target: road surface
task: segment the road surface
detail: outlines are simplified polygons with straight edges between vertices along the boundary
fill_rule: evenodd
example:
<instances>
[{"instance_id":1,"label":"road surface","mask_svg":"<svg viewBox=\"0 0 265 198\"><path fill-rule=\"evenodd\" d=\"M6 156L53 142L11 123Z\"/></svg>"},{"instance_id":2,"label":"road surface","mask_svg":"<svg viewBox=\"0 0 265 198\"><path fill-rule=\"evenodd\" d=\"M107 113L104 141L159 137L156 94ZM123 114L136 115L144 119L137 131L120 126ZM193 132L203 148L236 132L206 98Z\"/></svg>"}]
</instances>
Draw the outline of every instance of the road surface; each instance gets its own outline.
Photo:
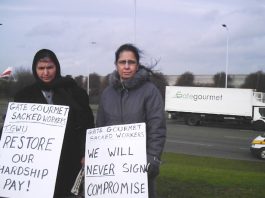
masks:
<instances>
[{"instance_id":1,"label":"road surface","mask_svg":"<svg viewBox=\"0 0 265 198\"><path fill-rule=\"evenodd\" d=\"M198 126L188 126L181 122L174 120L167 120L167 139L165 147L165 152L172 152L179 153L202 156L208 156L224 158L230 159L234 159L254 161L262 161L251 155L249 148L250 148L251 142L254 138L262 133L255 131L250 128L239 128L223 127L223 125L217 126L210 125Z\"/></svg>"}]
</instances>

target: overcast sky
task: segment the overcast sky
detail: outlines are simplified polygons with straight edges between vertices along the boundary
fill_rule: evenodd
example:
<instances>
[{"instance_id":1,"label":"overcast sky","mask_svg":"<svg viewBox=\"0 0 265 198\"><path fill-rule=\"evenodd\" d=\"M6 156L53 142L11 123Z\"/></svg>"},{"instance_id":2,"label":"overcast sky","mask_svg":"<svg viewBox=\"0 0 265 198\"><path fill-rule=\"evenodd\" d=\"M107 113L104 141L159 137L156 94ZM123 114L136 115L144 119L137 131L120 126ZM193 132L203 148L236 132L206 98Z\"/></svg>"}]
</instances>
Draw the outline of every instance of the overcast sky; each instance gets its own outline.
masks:
<instances>
[{"instance_id":1,"label":"overcast sky","mask_svg":"<svg viewBox=\"0 0 265 198\"><path fill-rule=\"evenodd\" d=\"M106 75L114 70L114 53L119 46L125 43L133 43L145 53L141 63L150 64L160 60L156 68L165 74L178 75L188 71L194 74L214 74L225 70L226 64L226 42L229 37L229 55L228 74L247 74L260 70L264 71L265 65L265 0L259 0L171 0L47 0L43 1L37 0L0 0L0 28L0 72L9 67L20 68L18 67L31 68L33 56L39 49L46 48L53 50L56 54L61 64L63 74L80 75L86 75L90 72L95 72L101 75ZM221 24L226 24L229 29L223 28Z\"/></svg>"}]
</instances>

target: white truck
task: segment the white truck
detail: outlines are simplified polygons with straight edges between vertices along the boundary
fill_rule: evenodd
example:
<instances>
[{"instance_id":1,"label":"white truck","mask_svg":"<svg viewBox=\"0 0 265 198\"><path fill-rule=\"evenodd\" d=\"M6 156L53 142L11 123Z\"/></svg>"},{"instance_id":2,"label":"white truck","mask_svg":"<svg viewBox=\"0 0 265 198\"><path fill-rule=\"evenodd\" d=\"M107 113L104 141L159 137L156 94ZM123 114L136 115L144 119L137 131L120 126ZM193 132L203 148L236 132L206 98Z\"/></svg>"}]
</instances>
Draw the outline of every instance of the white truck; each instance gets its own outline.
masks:
<instances>
[{"instance_id":1,"label":"white truck","mask_svg":"<svg viewBox=\"0 0 265 198\"><path fill-rule=\"evenodd\" d=\"M165 111L168 112L168 118L184 118L188 125L198 125L202 121L217 121L234 120L240 123L249 123L253 124L255 130L265 130L265 93L257 92L251 89L227 88L194 87L172 86L166 86L165 103Z\"/></svg>"}]
</instances>

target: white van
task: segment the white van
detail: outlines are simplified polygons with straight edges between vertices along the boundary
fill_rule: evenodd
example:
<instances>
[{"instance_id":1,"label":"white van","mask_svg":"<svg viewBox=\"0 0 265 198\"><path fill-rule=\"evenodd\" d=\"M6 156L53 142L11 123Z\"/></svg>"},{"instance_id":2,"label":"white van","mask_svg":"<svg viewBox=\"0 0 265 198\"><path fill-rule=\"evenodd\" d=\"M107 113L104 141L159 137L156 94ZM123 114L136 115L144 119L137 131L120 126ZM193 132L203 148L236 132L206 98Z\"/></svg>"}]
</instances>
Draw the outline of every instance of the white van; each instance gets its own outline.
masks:
<instances>
[{"instance_id":1,"label":"white van","mask_svg":"<svg viewBox=\"0 0 265 198\"><path fill-rule=\"evenodd\" d=\"M260 159L265 160L265 133L262 135L260 135L255 138L252 142L250 149L250 150L252 154Z\"/></svg>"}]
</instances>

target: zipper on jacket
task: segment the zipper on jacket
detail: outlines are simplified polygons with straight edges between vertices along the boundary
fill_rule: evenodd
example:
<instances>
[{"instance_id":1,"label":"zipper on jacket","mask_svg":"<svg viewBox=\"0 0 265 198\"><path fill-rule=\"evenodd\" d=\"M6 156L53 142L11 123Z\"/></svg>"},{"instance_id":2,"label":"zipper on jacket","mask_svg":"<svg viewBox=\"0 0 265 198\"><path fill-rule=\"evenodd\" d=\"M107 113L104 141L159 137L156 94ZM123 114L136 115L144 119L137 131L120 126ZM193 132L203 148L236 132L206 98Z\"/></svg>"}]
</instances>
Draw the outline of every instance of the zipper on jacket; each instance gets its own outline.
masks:
<instances>
[{"instance_id":1,"label":"zipper on jacket","mask_svg":"<svg viewBox=\"0 0 265 198\"><path fill-rule=\"evenodd\" d=\"M124 90L126 89L122 89L121 92L120 105L121 112L120 117L121 115L120 120L121 118L121 122L123 125L123 100Z\"/></svg>"},{"instance_id":2,"label":"zipper on jacket","mask_svg":"<svg viewBox=\"0 0 265 198\"><path fill-rule=\"evenodd\" d=\"M128 93L128 91L124 85L125 84L121 83L122 85L121 95L120 102L121 112L121 116L120 120L121 118L121 123L124 124L124 117L123 115L124 105L123 101L124 95L127 91Z\"/></svg>"}]
</instances>

